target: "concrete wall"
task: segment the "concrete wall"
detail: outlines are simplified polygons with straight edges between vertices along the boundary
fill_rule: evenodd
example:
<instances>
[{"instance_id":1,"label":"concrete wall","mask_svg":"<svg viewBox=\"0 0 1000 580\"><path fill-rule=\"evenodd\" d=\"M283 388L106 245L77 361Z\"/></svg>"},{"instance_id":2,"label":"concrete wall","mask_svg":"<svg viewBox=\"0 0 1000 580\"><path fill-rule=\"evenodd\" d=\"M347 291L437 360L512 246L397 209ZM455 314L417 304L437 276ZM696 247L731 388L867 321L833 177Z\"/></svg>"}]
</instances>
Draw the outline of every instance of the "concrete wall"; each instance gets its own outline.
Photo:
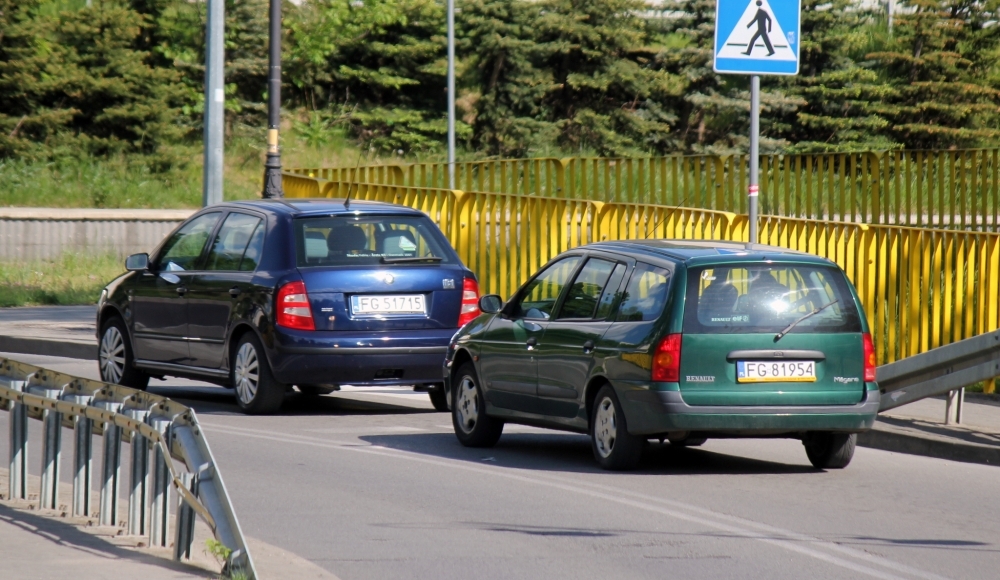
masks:
<instances>
[{"instance_id":1,"label":"concrete wall","mask_svg":"<svg viewBox=\"0 0 1000 580\"><path fill-rule=\"evenodd\" d=\"M62 209L44 208L0 208L0 261L23 261L55 258L65 252L84 253L101 253L112 252L122 256L134 253L151 251L168 233L197 210Z\"/></svg>"}]
</instances>

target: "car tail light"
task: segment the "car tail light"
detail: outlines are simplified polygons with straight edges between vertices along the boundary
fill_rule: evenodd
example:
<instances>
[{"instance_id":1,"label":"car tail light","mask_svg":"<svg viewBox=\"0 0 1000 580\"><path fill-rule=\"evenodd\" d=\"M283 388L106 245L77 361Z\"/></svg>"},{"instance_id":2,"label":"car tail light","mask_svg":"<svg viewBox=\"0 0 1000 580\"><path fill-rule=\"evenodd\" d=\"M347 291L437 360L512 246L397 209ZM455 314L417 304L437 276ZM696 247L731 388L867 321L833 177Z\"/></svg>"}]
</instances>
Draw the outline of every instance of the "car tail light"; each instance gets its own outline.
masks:
<instances>
[{"instance_id":1,"label":"car tail light","mask_svg":"<svg viewBox=\"0 0 1000 580\"><path fill-rule=\"evenodd\" d=\"M652 380L659 382L679 382L679 376L682 334L669 334L659 343L654 354L652 364Z\"/></svg>"},{"instance_id":2,"label":"car tail light","mask_svg":"<svg viewBox=\"0 0 1000 580\"><path fill-rule=\"evenodd\" d=\"M863 333L864 365L864 382L874 382L876 379L876 372L877 360L873 342L870 333Z\"/></svg>"},{"instance_id":3,"label":"car tail light","mask_svg":"<svg viewBox=\"0 0 1000 580\"><path fill-rule=\"evenodd\" d=\"M314 322L305 285L303 281L296 281L280 286L277 297L277 307L276 324L281 327L304 330L315 330Z\"/></svg>"},{"instance_id":4,"label":"car tail light","mask_svg":"<svg viewBox=\"0 0 1000 580\"><path fill-rule=\"evenodd\" d=\"M459 328L463 326L480 315L481 311L478 304L479 296L478 284L474 278L464 278L463 285L461 308L458 323Z\"/></svg>"}]
</instances>

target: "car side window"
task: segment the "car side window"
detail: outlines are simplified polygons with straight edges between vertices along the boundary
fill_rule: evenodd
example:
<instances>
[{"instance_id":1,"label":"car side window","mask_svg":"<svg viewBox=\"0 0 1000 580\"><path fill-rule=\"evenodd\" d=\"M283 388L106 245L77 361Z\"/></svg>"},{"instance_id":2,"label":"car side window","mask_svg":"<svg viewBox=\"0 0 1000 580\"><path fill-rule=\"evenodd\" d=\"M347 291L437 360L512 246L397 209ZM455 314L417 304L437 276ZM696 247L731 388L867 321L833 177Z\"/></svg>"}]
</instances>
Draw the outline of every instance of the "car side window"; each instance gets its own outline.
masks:
<instances>
[{"instance_id":1,"label":"car side window","mask_svg":"<svg viewBox=\"0 0 1000 580\"><path fill-rule=\"evenodd\" d=\"M264 243L265 225L262 221L256 227L241 261L239 271L254 271L258 267L263 251Z\"/></svg>"},{"instance_id":2,"label":"car side window","mask_svg":"<svg viewBox=\"0 0 1000 580\"><path fill-rule=\"evenodd\" d=\"M622 281L627 269L626 265L618 263L616 266L607 283L601 296L595 318L599 320L604 320L609 318L613 313L614 306L624 293L621 289Z\"/></svg>"},{"instance_id":3,"label":"car side window","mask_svg":"<svg viewBox=\"0 0 1000 580\"><path fill-rule=\"evenodd\" d=\"M165 245L158 259L158 266L165 271L181 271L193 269L205 246L211 233L222 214L218 212L213 212L200 215L187 223L171 236Z\"/></svg>"},{"instance_id":4,"label":"car side window","mask_svg":"<svg viewBox=\"0 0 1000 580\"><path fill-rule=\"evenodd\" d=\"M240 269L241 263L250 241L261 220L259 217L241 213L230 213L226 218L215 237L206 261L205 270L224 271L235 271Z\"/></svg>"},{"instance_id":5,"label":"car side window","mask_svg":"<svg viewBox=\"0 0 1000 580\"><path fill-rule=\"evenodd\" d=\"M591 257L574 280L556 318L563 319L589 319L593 318L603 291L616 266L616 262Z\"/></svg>"},{"instance_id":6,"label":"car side window","mask_svg":"<svg viewBox=\"0 0 1000 580\"><path fill-rule=\"evenodd\" d=\"M583 258L579 256L571 256L558 261L544 270L525 287L516 303L513 316L534 319L550 319L557 300Z\"/></svg>"},{"instance_id":7,"label":"car side window","mask_svg":"<svg viewBox=\"0 0 1000 580\"><path fill-rule=\"evenodd\" d=\"M641 262L636 264L630 279L617 317L617 321L649 321L657 319L661 314L666 301L669 278L669 271Z\"/></svg>"}]
</instances>

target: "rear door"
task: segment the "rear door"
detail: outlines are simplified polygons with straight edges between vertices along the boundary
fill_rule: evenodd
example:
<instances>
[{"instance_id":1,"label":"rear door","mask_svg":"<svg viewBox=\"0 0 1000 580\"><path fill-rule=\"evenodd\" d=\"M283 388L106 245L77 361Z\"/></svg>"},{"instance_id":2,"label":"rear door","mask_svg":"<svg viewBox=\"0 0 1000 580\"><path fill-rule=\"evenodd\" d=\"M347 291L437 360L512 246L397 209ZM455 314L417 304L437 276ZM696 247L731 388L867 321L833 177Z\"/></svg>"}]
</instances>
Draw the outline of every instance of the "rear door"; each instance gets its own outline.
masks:
<instances>
[{"instance_id":1,"label":"rear door","mask_svg":"<svg viewBox=\"0 0 1000 580\"><path fill-rule=\"evenodd\" d=\"M769 262L698 268L689 271L681 354L680 387L685 401L692 405L845 405L858 403L864 395L862 324L858 307L844 274L836 267Z\"/></svg>"},{"instance_id":2,"label":"rear door","mask_svg":"<svg viewBox=\"0 0 1000 580\"><path fill-rule=\"evenodd\" d=\"M379 215L375 216L343 216L296 219L294 228L297 247L297 263L311 301L316 331L343 331L360 332L456 328L461 306L463 282L466 270L447 241L433 223L426 217L409 215Z\"/></svg>"},{"instance_id":3,"label":"rear door","mask_svg":"<svg viewBox=\"0 0 1000 580\"><path fill-rule=\"evenodd\" d=\"M577 416L584 402L584 390L593 365L595 347L612 322L610 318L627 268L626 264L610 258L590 257L571 284L557 314L548 324L537 348L538 369L537 412L545 415L569 418Z\"/></svg>"},{"instance_id":4,"label":"rear door","mask_svg":"<svg viewBox=\"0 0 1000 580\"><path fill-rule=\"evenodd\" d=\"M192 277L188 294L190 349L193 364L201 367L217 369L223 366L225 355L225 342L232 316L233 307L239 300L248 298L251 278L263 246L265 226L262 217L242 212L230 212L214 237L200 271Z\"/></svg>"}]
</instances>

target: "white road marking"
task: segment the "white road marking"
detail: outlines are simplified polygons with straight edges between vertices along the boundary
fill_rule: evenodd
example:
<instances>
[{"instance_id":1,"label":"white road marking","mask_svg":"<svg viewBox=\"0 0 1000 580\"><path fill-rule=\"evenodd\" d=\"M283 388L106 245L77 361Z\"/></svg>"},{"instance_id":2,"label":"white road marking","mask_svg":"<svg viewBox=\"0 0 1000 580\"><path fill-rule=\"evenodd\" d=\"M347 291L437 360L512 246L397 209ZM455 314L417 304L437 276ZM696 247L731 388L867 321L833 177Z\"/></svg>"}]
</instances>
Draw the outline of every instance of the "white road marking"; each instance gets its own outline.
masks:
<instances>
[{"instance_id":1,"label":"white road marking","mask_svg":"<svg viewBox=\"0 0 1000 580\"><path fill-rule=\"evenodd\" d=\"M367 427L343 428L307 429L303 432L319 434L364 434L380 432L426 432L426 429L406 426L371 426Z\"/></svg>"},{"instance_id":2,"label":"white road marking","mask_svg":"<svg viewBox=\"0 0 1000 580\"><path fill-rule=\"evenodd\" d=\"M359 446L357 442L335 442L286 433L266 434L244 428L202 423L203 428L228 434L337 450L351 451L456 469L554 488L671 517L769 544L872 577L887 580L904 580L905 577L882 571L820 550L826 550L857 560L927 580L948 580L941 576L807 535L734 516L718 513L708 509L608 486L547 475L543 476L517 468L470 464L461 460L427 457L417 453L374 445Z\"/></svg>"}]
</instances>

